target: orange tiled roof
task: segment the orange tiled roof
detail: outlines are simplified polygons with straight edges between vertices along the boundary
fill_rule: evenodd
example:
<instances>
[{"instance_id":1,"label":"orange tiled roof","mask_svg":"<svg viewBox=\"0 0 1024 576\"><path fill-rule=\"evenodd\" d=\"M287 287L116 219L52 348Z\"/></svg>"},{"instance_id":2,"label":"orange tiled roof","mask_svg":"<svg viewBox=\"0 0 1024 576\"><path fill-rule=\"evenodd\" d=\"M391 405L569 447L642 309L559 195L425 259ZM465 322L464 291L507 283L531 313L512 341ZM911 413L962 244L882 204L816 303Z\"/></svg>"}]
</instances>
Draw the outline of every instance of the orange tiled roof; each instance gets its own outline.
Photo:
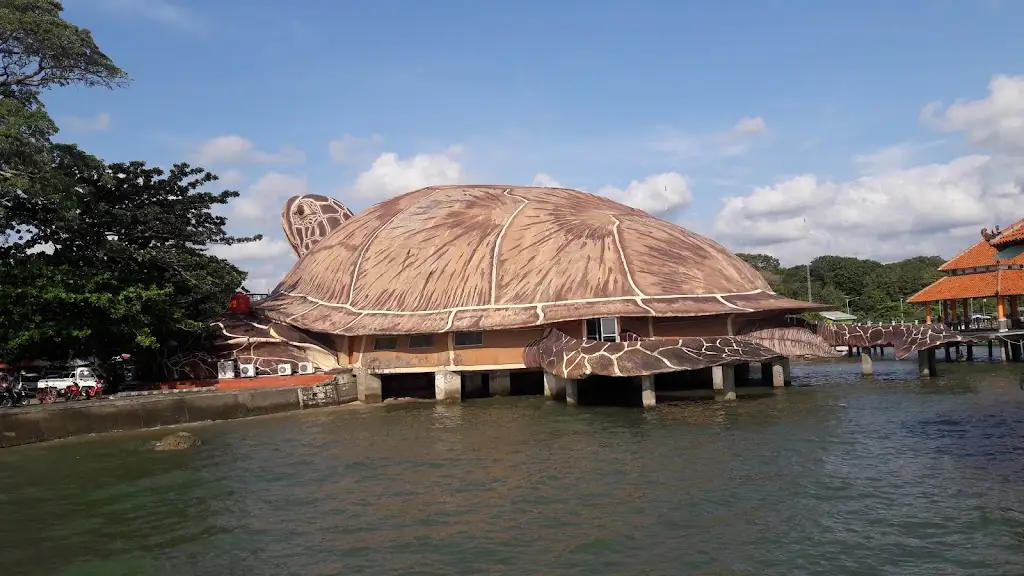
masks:
<instances>
[{"instance_id":1,"label":"orange tiled roof","mask_svg":"<svg viewBox=\"0 0 1024 576\"><path fill-rule=\"evenodd\" d=\"M990 266L996 265L995 255L999 251L988 242L983 239L939 267L938 270L943 271ZM1000 262L1004 264L1019 264L1024 265L1024 252L1010 260L1004 260Z\"/></svg>"},{"instance_id":2,"label":"orange tiled roof","mask_svg":"<svg viewBox=\"0 0 1024 576\"><path fill-rule=\"evenodd\" d=\"M1024 295L1024 270L1000 270L996 271L959 275L945 276L907 299L908 302L930 302L953 299L992 297L999 295L1007 296Z\"/></svg>"},{"instance_id":3,"label":"orange tiled roof","mask_svg":"<svg viewBox=\"0 0 1024 576\"><path fill-rule=\"evenodd\" d=\"M1024 243L1024 219L1023 219L1001 231L999 235L989 241L990 245L999 249L1015 244L1020 244Z\"/></svg>"}]
</instances>

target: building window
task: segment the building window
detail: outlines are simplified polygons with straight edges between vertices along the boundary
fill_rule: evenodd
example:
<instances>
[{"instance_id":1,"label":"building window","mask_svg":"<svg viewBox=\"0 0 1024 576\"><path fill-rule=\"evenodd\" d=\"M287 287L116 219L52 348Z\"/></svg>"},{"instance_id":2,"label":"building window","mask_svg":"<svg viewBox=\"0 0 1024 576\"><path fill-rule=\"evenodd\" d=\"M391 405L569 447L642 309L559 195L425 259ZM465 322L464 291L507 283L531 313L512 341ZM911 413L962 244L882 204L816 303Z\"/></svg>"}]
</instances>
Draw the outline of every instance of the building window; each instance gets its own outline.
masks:
<instances>
[{"instance_id":1,"label":"building window","mask_svg":"<svg viewBox=\"0 0 1024 576\"><path fill-rule=\"evenodd\" d=\"M413 335L409 337L409 348L429 348L433 347L433 335Z\"/></svg>"},{"instance_id":2,"label":"building window","mask_svg":"<svg viewBox=\"0 0 1024 576\"><path fill-rule=\"evenodd\" d=\"M479 346L483 344L483 336L482 332L456 332L453 336L453 346L458 347Z\"/></svg>"},{"instance_id":3,"label":"building window","mask_svg":"<svg viewBox=\"0 0 1024 576\"><path fill-rule=\"evenodd\" d=\"M397 350L398 337L376 337L374 341L374 351L387 350Z\"/></svg>"},{"instance_id":4,"label":"building window","mask_svg":"<svg viewBox=\"0 0 1024 576\"><path fill-rule=\"evenodd\" d=\"M614 342L619 341L619 330L618 319L615 317L603 317L596 319L590 319L586 321L586 339Z\"/></svg>"}]
</instances>

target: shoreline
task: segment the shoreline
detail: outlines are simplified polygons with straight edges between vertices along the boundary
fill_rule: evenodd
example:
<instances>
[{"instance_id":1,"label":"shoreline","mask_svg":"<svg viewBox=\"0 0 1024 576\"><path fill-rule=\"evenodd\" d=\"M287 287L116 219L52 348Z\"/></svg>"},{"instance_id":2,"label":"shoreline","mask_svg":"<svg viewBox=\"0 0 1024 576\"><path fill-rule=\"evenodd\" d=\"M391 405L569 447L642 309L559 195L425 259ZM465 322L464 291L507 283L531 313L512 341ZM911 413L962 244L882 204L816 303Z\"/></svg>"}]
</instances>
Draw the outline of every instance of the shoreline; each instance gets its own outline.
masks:
<instances>
[{"instance_id":1,"label":"shoreline","mask_svg":"<svg viewBox=\"0 0 1024 576\"><path fill-rule=\"evenodd\" d=\"M142 396L93 400L6 409L0 412L0 449L82 436L155 429L207 422L239 419L298 411L314 408L347 405L358 401L354 382L340 382L335 379L318 385L299 387L259 388L240 390L148 395Z\"/></svg>"}]
</instances>

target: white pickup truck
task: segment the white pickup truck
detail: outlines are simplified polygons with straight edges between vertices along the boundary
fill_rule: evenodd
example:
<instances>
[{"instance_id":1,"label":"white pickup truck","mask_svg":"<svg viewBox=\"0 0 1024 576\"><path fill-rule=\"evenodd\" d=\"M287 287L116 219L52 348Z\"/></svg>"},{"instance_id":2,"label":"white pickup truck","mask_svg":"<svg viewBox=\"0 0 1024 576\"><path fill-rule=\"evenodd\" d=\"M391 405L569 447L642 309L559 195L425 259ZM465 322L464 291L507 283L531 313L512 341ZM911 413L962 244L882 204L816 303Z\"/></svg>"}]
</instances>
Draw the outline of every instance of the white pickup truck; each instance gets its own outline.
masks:
<instances>
[{"instance_id":1,"label":"white pickup truck","mask_svg":"<svg viewBox=\"0 0 1024 576\"><path fill-rule=\"evenodd\" d=\"M55 396L63 396L67 388L73 384L80 388L82 397L92 398L98 390L100 382L90 367L79 367L74 370L59 373L57 377L49 377L41 379L36 383L36 396L48 395L49 389L53 390Z\"/></svg>"}]
</instances>

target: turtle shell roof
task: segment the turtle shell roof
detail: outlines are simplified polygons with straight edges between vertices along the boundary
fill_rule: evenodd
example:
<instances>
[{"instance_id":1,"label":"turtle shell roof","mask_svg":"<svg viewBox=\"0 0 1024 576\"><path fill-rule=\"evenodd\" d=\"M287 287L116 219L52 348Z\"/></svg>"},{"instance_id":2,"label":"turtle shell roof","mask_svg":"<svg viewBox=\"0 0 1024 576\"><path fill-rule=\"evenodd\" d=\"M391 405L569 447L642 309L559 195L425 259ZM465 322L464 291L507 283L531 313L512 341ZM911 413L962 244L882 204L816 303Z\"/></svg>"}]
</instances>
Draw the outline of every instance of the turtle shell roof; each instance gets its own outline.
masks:
<instances>
[{"instance_id":1,"label":"turtle shell roof","mask_svg":"<svg viewBox=\"0 0 1024 576\"><path fill-rule=\"evenodd\" d=\"M438 186L417 190L374 205L345 223L300 259L269 297L254 306L269 318L313 331L349 335L405 334L518 328L604 316L695 316L773 311L798 312L826 307L776 296L758 272L712 240L603 197L570 189L503 186Z\"/></svg>"}]
</instances>

